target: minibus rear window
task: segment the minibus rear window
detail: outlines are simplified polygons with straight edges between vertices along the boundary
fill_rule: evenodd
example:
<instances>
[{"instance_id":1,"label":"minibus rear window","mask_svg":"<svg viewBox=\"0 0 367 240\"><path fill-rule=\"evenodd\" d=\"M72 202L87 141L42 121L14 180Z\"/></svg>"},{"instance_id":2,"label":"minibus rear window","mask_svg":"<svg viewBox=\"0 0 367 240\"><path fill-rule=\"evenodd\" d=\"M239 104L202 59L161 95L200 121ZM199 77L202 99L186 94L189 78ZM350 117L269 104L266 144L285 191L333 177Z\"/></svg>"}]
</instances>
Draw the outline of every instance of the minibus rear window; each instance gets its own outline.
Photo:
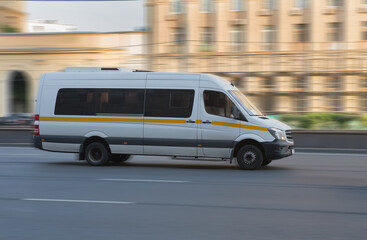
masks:
<instances>
[{"instance_id":1,"label":"minibus rear window","mask_svg":"<svg viewBox=\"0 0 367 240\"><path fill-rule=\"evenodd\" d=\"M57 96L55 110L55 115L143 115L144 107L144 97L145 89L60 89Z\"/></svg>"},{"instance_id":2,"label":"minibus rear window","mask_svg":"<svg viewBox=\"0 0 367 240\"><path fill-rule=\"evenodd\" d=\"M145 116L152 117L166 117L183 118L187 118L191 116L192 112L194 97L194 90L182 90L160 89L148 89L146 92Z\"/></svg>"},{"instance_id":3,"label":"minibus rear window","mask_svg":"<svg viewBox=\"0 0 367 240\"><path fill-rule=\"evenodd\" d=\"M95 89L60 89L58 93L56 102L55 111L55 115L95 115Z\"/></svg>"}]
</instances>

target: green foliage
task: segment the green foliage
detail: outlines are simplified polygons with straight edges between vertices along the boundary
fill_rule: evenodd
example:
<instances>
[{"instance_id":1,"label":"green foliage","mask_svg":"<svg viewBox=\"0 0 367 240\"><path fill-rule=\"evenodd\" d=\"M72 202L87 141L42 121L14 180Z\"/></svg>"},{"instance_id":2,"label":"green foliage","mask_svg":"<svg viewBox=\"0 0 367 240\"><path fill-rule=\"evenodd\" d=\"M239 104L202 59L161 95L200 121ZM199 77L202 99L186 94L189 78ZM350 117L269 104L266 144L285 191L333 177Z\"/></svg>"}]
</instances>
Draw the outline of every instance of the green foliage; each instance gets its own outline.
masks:
<instances>
[{"instance_id":1,"label":"green foliage","mask_svg":"<svg viewBox=\"0 0 367 240\"><path fill-rule=\"evenodd\" d=\"M367 114L364 114L366 115L362 115L360 118L360 121L363 126L367 128Z\"/></svg>"},{"instance_id":2,"label":"green foliage","mask_svg":"<svg viewBox=\"0 0 367 240\"><path fill-rule=\"evenodd\" d=\"M15 33L20 32L19 29L13 27L8 25L4 25L0 27L0 32L7 33Z\"/></svg>"},{"instance_id":3,"label":"green foliage","mask_svg":"<svg viewBox=\"0 0 367 240\"><path fill-rule=\"evenodd\" d=\"M311 113L307 114L300 115L292 114L288 114L280 115L276 118L288 124L294 128L305 129L364 129L367 125L367 115L364 116L356 115L339 114L333 113Z\"/></svg>"}]
</instances>

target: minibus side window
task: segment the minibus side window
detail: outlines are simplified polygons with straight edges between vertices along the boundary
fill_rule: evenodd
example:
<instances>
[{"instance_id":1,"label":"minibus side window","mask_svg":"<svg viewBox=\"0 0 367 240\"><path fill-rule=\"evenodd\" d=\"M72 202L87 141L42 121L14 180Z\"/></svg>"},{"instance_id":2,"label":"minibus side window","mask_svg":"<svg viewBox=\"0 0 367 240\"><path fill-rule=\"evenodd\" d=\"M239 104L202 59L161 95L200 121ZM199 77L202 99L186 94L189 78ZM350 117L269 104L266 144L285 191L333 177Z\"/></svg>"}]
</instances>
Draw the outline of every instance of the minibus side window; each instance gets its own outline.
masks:
<instances>
[{"instance_id":1,"label":"minibus side window","mask_svg":"<svg viewBox=\"0 0 367 240\"><path fill-rule=\"evenodd\" d=\"M99 89L97 95L97 103L96 112L98 115L119 114L135 114L142 115L144 108L144 91L146 90L140 89Z\"/></svg>"},{"instance_id":2,"label":"minibus side window","mask_svg":"<svg viewBox=\"0 0 367 240\"><path fill-rule=\"evenodd\" d=\"M145 116L152 117L166 117L183 118L187 118L191 116L192 112L194 97L194 90L182 90L160 89L148 89L146 92Z\"/></svg>"},{"instance_id":3,"label":"minibus side window","mask_svg":"<svg viewBox=\"0 0 367 240\"><path fill-rule=\"evenodd\" d=\"M239 119L240 112L237 108L233 103L224 93L216 91L211 91L207 90L205 91L204 92L204 99L205 111L209 114L225 117Z\"/></svg>"},{"instance_id":4,"label":"minibus side window","mask_svg":"<svg viewBox=\"0 0 367 240\"><path fill-rule=\"evenodd\" d=\"M54 114L57 115L95 115L95 93L94 89L60 89L58 92L56 102Z\"/></svg>"}]
</instances>

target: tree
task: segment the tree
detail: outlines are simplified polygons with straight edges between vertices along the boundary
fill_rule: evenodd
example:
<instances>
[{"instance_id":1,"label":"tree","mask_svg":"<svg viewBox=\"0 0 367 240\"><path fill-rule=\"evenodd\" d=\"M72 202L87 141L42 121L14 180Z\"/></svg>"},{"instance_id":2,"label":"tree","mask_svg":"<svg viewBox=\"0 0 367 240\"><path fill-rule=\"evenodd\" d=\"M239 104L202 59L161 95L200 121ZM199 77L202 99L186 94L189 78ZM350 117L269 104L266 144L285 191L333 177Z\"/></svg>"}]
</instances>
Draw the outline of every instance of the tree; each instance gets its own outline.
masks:
<instances>
[{"instance_id":1,"label":"tree","mask_svg":"<svg viewBox=\"0 0 367 240\"><path fill-rule=\"evenodd\" d=\"M15 33L20 32L19 29L8 25L4 25L0 27L0 32L7 33Z\"/></svg>"}]
</instances>

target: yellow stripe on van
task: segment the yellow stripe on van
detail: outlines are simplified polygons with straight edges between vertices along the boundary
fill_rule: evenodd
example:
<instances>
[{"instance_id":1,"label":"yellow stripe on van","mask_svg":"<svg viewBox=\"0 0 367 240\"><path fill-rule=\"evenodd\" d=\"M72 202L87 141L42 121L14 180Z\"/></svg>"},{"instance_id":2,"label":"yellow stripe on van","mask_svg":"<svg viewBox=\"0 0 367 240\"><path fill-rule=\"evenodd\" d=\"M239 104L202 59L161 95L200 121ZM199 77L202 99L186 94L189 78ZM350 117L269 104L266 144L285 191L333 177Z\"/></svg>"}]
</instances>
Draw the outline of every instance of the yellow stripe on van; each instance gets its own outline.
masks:
<instances>
[{"instance_id":1,"label":"yellow stripe on van","mask_svg":"<svg viewBox=\"0 0 367 240\"><path fill-rule=\"evenodd\" d=\"M265 127L263 127L248 125L241 125L241 128L255 130L263 131L267 131L269 130Z\"/></svg>"},{"instance_id":2,"label":"yellow stripe on van","mask_svg":"<svg viewBox=\"0 0 367 240\"><path fill-rule=\"evenodd\" d=\"M186 124L186 120L176 119L153 119L133 118L112 118L92 117L40 117L40 121L66 121L87 122L126 122L137 123L141 122L154 123L169 123Z\"/></svg>"},{"instance_id":3,"label":"yellow stripe on van","mask_svg":"<svg viewBox=\"0 0 367 240\"><path fill-rule=\"evenodd\" d=\"M144 123L142 122L151 123L157 123L180 124L186 124L186 120L176 119L154 119L132 118L112 118L92 117L40 117L39 120L42 121L64 121L87 122L115 122L138 123ZM264 131L268 131L266 127L261 127L257 126L247 125L217 121L212 121L212 125L239 128L255 130ZM202 124L203 120L195 120L196 124Z\"/></svg>"},{"instance_id":4,"label":"yellow stripe on van","mask_svg":"<svg viewBox=\"0 0 367 240\"><path fill-rule=\"evenodd\" d=\"M186 124L186 120L172 119L144 119L144 122L151 123L173 123L182 124Z\"/></svg>"},{"instance_id":5,"label":"yellow stripe on van","mask_svg":"<svg viewBox=\"0 0 367 240\"><path fill-rule=\"evenodd\" d=\"M111 118L83 117L39 117L40 121L69 121L88 122L142 122L145 121L141 118Z\"/></svg>"},{"instance_id":6,"label":"yellow stripe on van","mask_svg":"<svg viewBox=\"0 0 367 240\"><path fill-rule=\"evenodd\" d=\"M224 122L216 121L212 121L212 125L222 126L231 127L247 129L263 131L268 131L266 127L262 127L249 125L240 124Z\"/></svg>"}]
</instances>

